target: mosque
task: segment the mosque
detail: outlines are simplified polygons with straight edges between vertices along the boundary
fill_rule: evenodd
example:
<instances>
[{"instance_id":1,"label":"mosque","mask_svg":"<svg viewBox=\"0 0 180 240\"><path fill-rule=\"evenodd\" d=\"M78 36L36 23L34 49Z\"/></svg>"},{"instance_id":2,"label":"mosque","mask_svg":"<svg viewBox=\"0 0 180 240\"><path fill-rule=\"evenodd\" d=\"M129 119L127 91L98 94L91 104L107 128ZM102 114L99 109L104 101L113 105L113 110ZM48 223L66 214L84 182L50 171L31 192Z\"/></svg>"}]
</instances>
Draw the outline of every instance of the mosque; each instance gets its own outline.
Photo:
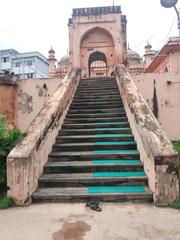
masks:
<instances>
[{"instance_id":1,"label":"mosque","mask_svg":"<svg viewBox=\"0 0 180 240\"><path fill-rule=\"evenodd\" d=\"M32 80L21 81L17 80L15 86L12 79L0 87L1 101L4 112L11 113L11 123L27 132L26 138L10 152L7 161L7 170L8 194L18 205L25 205L35 202L51 201L58 202L78 202L93 201L93 205L98 210L97 201L104 201L115 202L119 201L152 202L157 206L167 206L179 197L179 161L170 140L180 138L179 117L180 119L180 63L179 59L180 47L180 37L171 37L158 53L152 49L150 43L146 43L144 59L127 45L126 30L127 19L119 6L108 6L106 7L78 8L72 10L72 17L68 20L69 36L69 52L57 63L55 52L51 47L49 54L49 78L40 81ZM6 90L7 94L3 95Z\"/></svg>"}]
</instances>

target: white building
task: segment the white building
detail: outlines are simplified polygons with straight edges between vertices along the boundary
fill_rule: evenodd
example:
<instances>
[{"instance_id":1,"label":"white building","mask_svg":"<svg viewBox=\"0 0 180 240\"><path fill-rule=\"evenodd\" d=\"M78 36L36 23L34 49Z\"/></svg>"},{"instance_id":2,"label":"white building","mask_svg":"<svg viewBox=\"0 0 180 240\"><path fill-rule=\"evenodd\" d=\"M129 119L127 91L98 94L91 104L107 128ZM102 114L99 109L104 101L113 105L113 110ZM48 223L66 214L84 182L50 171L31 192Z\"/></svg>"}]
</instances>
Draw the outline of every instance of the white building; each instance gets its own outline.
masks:
<instances>
[{"instance_id":1,"label":"white building","mask_svg":"<svg viewBox=\"0 0 180 240\"><path fill-rule=\"evenodd\" d=\"M4 50L0 50L0 73L3 73L7 71L11 73L13 73L18 76L22 79L33 78L48 78L48 69L49 65L48 61L43 55L38 52L34 52L20 53L17 51L13 49L6 49Z\"/></svg>"}]
</instances>

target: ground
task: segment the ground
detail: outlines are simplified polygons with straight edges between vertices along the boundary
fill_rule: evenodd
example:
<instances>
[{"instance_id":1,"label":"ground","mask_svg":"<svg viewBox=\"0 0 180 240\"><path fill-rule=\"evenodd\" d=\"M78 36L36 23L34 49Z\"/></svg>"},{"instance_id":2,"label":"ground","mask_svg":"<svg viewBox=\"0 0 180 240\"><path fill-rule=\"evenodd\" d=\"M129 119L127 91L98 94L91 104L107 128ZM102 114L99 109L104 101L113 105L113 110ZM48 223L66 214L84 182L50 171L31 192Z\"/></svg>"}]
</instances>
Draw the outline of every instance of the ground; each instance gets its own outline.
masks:
<instances>
[{"instance_id":1,"label":"ground","mask_svg":"<svg viewBox=\"0 0 180 240\"><path fill-rule=\"evenodd\" d=\"M6 240L69 240L180 240L180 211L168 208L157 208L150 204L115 204L107 203L101 205L103 212L95 212L88 208L86 208L84 204L37 204L22 208L13 208L6 210L0 210L0 231L1 239Z\"/></svg>"}]
</instances>

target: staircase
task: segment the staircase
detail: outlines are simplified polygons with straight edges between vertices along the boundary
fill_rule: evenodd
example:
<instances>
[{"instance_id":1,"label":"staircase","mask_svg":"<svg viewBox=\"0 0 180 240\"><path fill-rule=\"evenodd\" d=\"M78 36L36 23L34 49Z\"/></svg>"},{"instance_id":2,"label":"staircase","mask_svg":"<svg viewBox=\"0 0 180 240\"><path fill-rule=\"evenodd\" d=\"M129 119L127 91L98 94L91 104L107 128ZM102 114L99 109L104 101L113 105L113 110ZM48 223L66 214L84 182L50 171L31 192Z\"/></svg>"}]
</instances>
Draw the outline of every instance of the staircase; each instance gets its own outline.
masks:
<instances>
[{"instance_id":1,"label":"staircase","mask_svg":"<svg viewBox=\"0 0 180 240\"><path fill-rule=\"evenodd\" d=\"M147 185L148 181L143 169L143 165L140 159L136 144L128 122L119 91L116 80L112 79L90 79L80 80L78 87L61 130L60 130L47 163L44 168L44 172L39 181L39 186L37 190L33 195L33 202L49 201L56 202L77 202L97 199L101 201L126 201L147 202L152 201L152 194Z\"/></svg>"}]
</instances>

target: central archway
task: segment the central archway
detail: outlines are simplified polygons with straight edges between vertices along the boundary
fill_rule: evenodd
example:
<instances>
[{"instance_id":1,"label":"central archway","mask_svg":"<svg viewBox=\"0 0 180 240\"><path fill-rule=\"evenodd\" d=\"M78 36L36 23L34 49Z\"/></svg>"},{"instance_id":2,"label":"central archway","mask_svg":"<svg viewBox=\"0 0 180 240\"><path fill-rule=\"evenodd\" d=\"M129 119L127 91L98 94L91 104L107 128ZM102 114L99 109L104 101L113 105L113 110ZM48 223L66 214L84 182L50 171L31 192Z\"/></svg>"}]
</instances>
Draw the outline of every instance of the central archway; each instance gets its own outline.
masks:
<instances>
[{"instance_id":1,"label":"central archway","mask_svg":"<svg viewBox=\"0 0 180 240\"><path fill-rule=\"evenodd\" d=\"M82 36L80 42L80 66L84 75L89 76L94 76L92 71L89 70L97 70L95 76L97 75L101 75L105 76L109 70L110 69L114 66L116 62L115 59L115 48L113 39L111 33L105 29L99 27L95 27L85 32Z\"/></svg>"},{"instance_id":2,"label":"central archway","mask_svg":"<svg viewBox=\"0 0 180 240\"><path fill-rule=\"evenodd\" d=\"M90 77L103 76L107 76L107 59L104 53L99 51L97 51L93 53L89 56L88 64L89 76Z\"/></svg>"}]
</instances>

